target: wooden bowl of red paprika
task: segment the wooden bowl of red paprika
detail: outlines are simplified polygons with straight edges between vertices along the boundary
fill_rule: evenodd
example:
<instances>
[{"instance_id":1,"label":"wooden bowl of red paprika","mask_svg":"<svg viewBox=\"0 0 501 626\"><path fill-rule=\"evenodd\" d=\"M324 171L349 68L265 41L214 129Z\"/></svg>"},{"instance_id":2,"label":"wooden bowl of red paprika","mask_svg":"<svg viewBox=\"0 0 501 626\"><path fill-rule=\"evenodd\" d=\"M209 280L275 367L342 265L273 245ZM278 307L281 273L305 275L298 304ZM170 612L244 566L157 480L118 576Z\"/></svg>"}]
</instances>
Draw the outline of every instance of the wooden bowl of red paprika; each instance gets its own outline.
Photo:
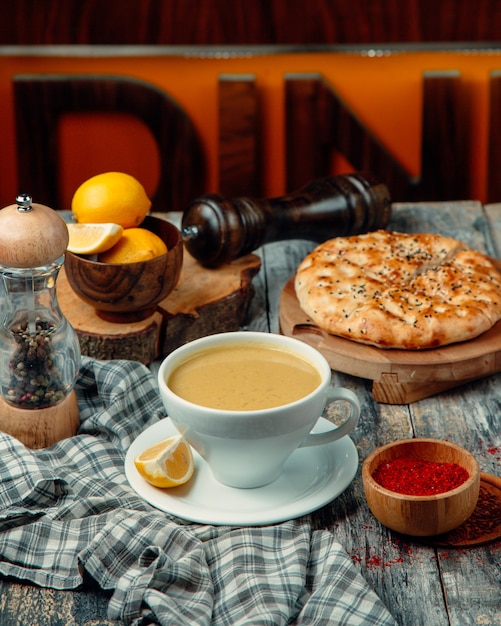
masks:
<instances>
[{"instance_id":1,"label":"wooden bowl of red paprika","mask_svg":"<svg viewBox=\"0 0 501 626\"><path fill-rule=\"evenodd\" d=\"M384 525L395 531L411 536L431 536L445 533L459 526L471 516L478 501L480 484L480 472L478 462L472 454L460 446L448 441L429 438L416 438L393 442L377 449L367 457L362 468L362 478L366 500L373 515Z\"/></svg>"}]
</instances>

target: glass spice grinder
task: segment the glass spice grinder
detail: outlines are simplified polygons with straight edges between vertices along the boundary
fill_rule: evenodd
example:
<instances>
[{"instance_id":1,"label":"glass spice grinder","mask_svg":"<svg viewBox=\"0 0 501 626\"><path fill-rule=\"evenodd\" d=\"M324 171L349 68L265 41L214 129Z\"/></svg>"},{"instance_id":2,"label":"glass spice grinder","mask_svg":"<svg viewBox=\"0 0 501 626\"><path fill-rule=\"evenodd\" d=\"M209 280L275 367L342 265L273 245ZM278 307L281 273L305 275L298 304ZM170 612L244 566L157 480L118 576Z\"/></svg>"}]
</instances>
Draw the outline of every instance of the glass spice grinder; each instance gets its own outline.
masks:
<instances>
[{"instance_id":1,"label":"glass spice grinder","mask_svg":"<svg viewBox=\"0 0 501 626\"><path fill-rule=\"evenodd\" d=\"M0 209L0 430L14 436L29 448L43 448L75 434L79 424L79 411L74 387L80 367L80 347L76 333L60 310L56 293L56 280L63 262L69 236L65 221L52 209L40 204L32 203L30 195L22 194L16 198L17 204Z\"/></svg>"}]
</instances>

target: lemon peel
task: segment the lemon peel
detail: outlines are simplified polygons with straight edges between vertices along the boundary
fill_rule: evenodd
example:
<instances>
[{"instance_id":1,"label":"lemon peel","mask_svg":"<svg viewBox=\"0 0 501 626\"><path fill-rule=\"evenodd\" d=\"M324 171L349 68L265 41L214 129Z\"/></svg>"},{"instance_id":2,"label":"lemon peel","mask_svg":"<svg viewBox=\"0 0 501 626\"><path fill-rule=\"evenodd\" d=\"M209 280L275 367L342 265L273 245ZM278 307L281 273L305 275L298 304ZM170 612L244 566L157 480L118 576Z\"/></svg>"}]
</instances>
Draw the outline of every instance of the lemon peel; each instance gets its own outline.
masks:
<instances>
[{"instance_id":1,"label":"lemon peel","mask_svg":"<svg viewBox=\"0 0 501 626\"><path fill-rule=\"evenodd\" d=\"M164 254L168 251L165 243L158 235L144 228L132 228L128 229L124 229L122 235L116 244L111 248L99 255L98 260L101 262L115 264L140 262L155 258Z\"/></svg>"},{"instance_id":2,"label":"lemon peel","mask_svg":"<svg viewBox=\"0 0 501 626\"><path fill-rule=\"evenodd\" d=\"M74 219L78 223L106 223L110 222L119 224L125 229L139 226L147 215L151 207L151 202L143 186L134 176L121 172L105 172L92 177L84 181L76 190L72 198L71 207Z\"/></svg>"}]
</instances>

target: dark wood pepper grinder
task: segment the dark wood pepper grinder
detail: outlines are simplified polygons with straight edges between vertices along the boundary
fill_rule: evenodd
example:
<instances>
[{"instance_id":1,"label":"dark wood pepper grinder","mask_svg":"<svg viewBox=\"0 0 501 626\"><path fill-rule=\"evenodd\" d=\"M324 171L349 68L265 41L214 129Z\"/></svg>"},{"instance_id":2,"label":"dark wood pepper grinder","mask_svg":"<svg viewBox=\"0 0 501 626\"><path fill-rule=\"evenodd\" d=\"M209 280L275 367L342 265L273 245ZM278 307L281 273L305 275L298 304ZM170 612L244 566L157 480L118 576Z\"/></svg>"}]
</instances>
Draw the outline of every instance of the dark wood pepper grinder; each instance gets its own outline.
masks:
<instances>
[{"instance_id":1,"label":"dark wood pepper grinder","mask_svg":"<svg viewBox=\"0 0 501 626\"><path fill-rule=\"evenodd\" d=\"M208 267L216 267L249 253L265 243L288 239L308 239L321 242L336 236L345 236L385 228L391 216L391 200L388 188L371 174L353 173L315 180L293 193L279 197L268 199L241 198L227 199L215 194L209 194L199 197L185 210L182 220L182 236L188 252L202 264Z\"/></svg>"}]
</instances>

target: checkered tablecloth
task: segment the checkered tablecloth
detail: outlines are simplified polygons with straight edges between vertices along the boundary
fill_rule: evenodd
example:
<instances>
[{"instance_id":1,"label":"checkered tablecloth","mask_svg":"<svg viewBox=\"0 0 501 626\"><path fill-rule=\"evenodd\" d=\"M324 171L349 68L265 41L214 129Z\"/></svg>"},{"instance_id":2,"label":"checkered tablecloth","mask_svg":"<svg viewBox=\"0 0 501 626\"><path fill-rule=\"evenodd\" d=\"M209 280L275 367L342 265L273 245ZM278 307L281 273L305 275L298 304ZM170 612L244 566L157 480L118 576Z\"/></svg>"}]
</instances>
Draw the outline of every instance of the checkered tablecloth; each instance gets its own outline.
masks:
<instances>
[{"instance_id":1,"label":"checkered tablecloth","mask_svg":"<svg viewBox=\"0 0 501 626\"><path fill-rule=\"evenodd\" d=\"M14 438L0 432L0 574L58 589L77 589L83 582L84 575L93 577L103 590L112 590L107 617L128 624L222 625L345 624L395 624L385 607L354 567L344 550L329 531L312 529L309 517L264 527L233 528L191 524L164 514L143 501L128 484L124 472L125 453L136 436L165 415L153 375L142 364L126 361L98 361L84 357L76 390L81 414L81 425L77 435L44 450L29 450Z\"/></svg>"}]
</instances>

